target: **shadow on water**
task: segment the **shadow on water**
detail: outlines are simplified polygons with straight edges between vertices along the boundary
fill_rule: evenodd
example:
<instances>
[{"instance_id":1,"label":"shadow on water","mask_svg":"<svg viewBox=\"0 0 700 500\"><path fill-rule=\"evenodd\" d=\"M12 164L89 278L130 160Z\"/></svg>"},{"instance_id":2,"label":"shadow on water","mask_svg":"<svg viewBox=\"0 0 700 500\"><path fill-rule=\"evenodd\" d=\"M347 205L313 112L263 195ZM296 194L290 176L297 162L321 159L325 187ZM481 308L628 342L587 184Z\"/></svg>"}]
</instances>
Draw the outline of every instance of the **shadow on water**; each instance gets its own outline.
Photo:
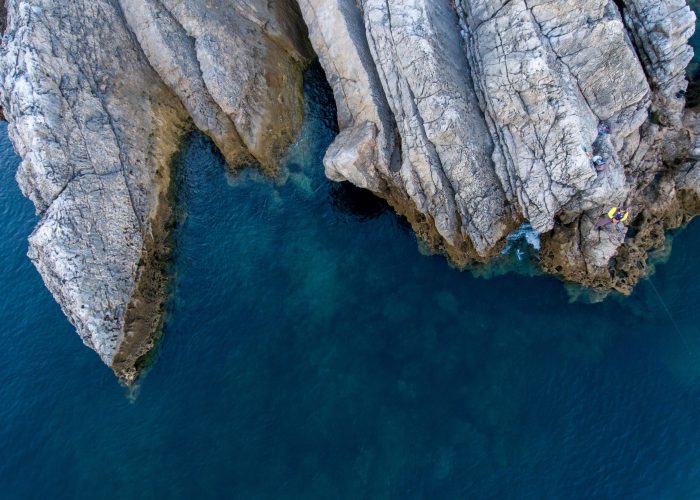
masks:
<instances>
[{"instance_id":1,"label":"shadow on water","mask_svg":"<svg viewBox=\"0 0 700 500\"><path fill-rule=\"evenodd\" d=\"M359 221L364 221L375 218L391 210L388 204L382 199L367 190L359 188L348 182L335 183L330 187L329 194L329 200L331 205L336 211Z\"/></svg>"},{"instance_id":2,"label":"shadow on water","mask_svg":"<svg viewBox=\"0 0 700 500\"><path fill-rule=\"evenodd\" d=\"M327 81L325 73L317 59L306 71L304 77L304 91L306 102L312 101L318 104L311 109L307 106L305 110L308 118L310 111L314 117L319 119L319 124L330 132L335 136L339 133L339 129L337 121L337 110L335 101L332 90Z\"/></svg>"}]
</instances>

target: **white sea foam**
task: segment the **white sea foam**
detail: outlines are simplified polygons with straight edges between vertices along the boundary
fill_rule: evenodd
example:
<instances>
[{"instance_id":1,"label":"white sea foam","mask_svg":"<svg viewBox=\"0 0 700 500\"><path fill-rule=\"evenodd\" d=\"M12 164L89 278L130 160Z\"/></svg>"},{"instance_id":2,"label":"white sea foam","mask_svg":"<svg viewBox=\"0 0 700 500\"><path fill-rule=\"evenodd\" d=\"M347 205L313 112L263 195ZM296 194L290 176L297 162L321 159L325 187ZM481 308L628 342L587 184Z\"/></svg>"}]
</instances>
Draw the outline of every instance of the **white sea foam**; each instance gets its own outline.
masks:
<instances>
[{"instance_id":1,"label":"white sea foam","mask_svg":"<svg viewBox=\"0 0 700 500\"><path fill-rule=\"evenodd\" d=\"M533 229L529 223L524 223L506 237L508 242L501 253L506 254L510 252L514 242L524 241L536 251L540 251L540 240L539 233ZM519 253L517 257L521 257Z\"/></svg>"}]
</instances>

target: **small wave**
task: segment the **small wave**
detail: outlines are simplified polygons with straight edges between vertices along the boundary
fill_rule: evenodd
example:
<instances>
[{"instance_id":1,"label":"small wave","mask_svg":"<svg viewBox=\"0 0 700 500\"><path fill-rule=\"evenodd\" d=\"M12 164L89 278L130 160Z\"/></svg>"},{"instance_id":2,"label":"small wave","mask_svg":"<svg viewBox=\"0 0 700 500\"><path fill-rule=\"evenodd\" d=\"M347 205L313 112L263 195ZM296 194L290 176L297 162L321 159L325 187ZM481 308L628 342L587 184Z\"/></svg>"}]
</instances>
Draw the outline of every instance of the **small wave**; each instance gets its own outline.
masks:
<instances>
[{"instance_id":1,"label":"small wave","mask_svg":"<svg viewBox=\"0 0 700 500\"><path fill-rule=\"evenodd\" d=\"M508 243L501 252L505 255L513 249L513 243L520 242L524 242L536 251L540 251L540 238L539 233L536 232L529 223L524 223L506 237ZM518 249L517 254L520 260L522 250Z\"/></svg>"}]
</instances>

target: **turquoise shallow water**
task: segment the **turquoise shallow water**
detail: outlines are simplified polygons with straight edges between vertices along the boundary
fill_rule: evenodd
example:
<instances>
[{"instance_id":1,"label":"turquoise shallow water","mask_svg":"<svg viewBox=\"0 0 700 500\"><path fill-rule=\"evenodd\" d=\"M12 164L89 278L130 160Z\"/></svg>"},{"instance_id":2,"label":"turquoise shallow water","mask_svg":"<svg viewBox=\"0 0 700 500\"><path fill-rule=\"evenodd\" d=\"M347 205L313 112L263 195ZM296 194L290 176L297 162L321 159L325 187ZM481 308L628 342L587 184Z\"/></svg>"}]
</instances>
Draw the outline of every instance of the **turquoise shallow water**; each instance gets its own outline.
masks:
<instances>
[{"instance_id":1,"label":"turquoise shallow water","mask_svg":"<svg viewBox=\"0 0 700 500\"><path fill-rule=\"evenodd\" d=\"M700 225L697 221L675 237L670 261L660 266L652 279L677 325L677 331L647 281L628 299L610 299L598 304L571 303L560 281L511 273L485 280L450 268L441 257L421 255L410 229L381 203L356 191L326 181L320 160L334 133L333 105L317 71L308 76L308 114L302 138L291 150L282 178L272 183L249 170L232 177L202 135L192 135L179 162L181 221L177 231L173 294L158 359L135 394L127 394L93 353L83 346L26 257L26 238L36 221L31 204L20 195L13 176L18 163L3 127L0 136L0 325L0 498L486 498L697 498L700 494L700 267L696 261Z\"/></svg>"}]
</instances>

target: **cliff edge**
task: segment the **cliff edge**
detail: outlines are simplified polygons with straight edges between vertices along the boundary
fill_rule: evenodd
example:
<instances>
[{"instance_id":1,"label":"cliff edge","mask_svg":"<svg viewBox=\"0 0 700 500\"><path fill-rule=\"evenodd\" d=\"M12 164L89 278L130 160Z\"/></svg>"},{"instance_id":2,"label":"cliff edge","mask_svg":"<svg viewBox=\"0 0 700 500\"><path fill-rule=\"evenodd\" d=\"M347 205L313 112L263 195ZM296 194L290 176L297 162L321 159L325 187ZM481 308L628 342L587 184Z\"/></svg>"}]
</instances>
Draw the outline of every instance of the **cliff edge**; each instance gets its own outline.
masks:
<instances>
[{"instance_id":1,"label":"cliff edge","mask_svg":"<svg viewBox=\"0 0 700 500\"><path fill-rule=\"evenodd\" d=\"M220 0L206 2L157 0L7 0L7 25L0 50L1 104L9 124L9 135L22 161L16 176L23 193L33 202L41 219L29 240L29 255L47 286L82 338L125 383L133 383L160 333L167 288L168 224L171 217L171 164L184 132L194 124L212 138L231 165L255 161L268 172L274 172L277 158L293 138L302 120L302 69L311 56L303 22L294 3Z\"/></svg>"}]
</instances>

